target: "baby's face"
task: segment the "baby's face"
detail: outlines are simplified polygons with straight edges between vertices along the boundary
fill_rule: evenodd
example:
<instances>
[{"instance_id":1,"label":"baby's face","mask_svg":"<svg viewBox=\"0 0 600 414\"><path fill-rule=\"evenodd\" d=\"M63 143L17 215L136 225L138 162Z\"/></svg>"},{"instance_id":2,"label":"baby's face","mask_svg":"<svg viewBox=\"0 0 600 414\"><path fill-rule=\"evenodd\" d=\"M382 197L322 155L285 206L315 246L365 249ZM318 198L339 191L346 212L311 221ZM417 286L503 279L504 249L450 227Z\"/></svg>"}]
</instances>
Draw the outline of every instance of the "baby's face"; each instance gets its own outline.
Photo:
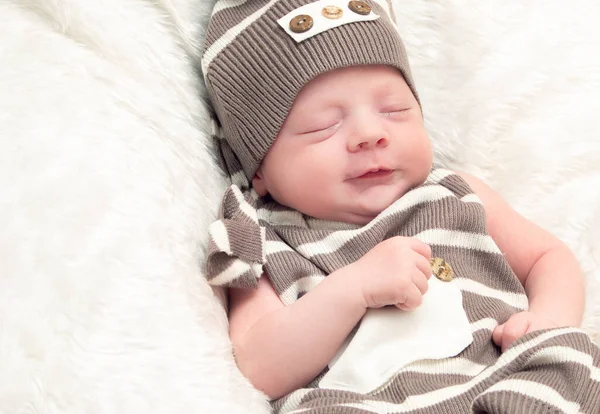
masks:
<instances>
[{"instance_id":1,"label":"baby's face","mask_svg":"<svg viewBox=\"0 0 600 414\"><path fill-rule=\"evenodd\" d=\"M423 122L419 105L400 73L394 68L382 66L364 66L341 69L324 74L307 84L299 94L275 142L265 158L253 181L253 187L261 195L268 193L280 203L315 218L359 224L366 224L410 189L424 182L432 166L432 150Z\"/></svg>"}]
</instances>

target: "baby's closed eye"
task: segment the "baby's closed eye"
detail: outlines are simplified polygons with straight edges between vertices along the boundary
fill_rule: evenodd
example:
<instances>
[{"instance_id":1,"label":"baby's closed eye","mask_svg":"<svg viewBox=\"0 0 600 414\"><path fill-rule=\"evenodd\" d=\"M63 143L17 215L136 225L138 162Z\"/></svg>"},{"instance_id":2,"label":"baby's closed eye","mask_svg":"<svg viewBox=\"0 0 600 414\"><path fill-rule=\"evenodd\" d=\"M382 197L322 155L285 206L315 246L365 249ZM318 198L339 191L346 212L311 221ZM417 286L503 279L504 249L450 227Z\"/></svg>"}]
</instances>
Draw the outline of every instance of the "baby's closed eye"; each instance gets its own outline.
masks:
<instances>
[{"instance_id":1,"label":"baby's closed eye","mask_svg":"<svg viewBox=\"0 0 600 414\"><path fill-rule=\"evenodd\" d=\"M379 112L383 115L387 117L396 118L404 116L405 114L409 112L411 108L406 106L395 106L391 107L386 107L384 108Z\"/></svg>"},{"instance_id":2,"label":"baby's closed eye","mask_svg":"<svg viewBox=\"0 0 600 414\"><path fill-rule=\"evenodd\" d=\"M338 128L342 121L337 120L333 120L328 122L311 124L307 125L304 129L300 134L301 135L318 134L316 133L330 132L334 131Z\"/></svg>"}]
</instances>

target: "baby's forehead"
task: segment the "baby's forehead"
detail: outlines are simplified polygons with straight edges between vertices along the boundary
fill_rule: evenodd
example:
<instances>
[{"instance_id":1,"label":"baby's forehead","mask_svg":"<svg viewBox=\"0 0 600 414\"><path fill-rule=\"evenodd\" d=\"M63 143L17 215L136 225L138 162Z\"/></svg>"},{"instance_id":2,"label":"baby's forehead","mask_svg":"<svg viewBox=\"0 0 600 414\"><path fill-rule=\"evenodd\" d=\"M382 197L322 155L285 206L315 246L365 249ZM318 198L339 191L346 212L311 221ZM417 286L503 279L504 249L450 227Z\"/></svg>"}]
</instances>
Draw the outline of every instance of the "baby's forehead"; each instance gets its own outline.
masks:
<instances>
[{"instance_id":1,"label":"baby's forehead","mask_svg":"<svg viewBox=\"0 0 600 414\"><path fill-rule=\"evenodd\" d=\"M372 80L384 78L389 79L405 79L399 69L388 65L354 65L324 72L320 74L308 82L306 86L317 83L328 83L338 81L342 82L345 81L361 81L365 82Z\"/></svg>"},{"instance_id":2,"label":"baby's forehead","mask_svg":"<svg viewBox=\"0 0 600 414\"><path fill-rule=\"evenodd\" d=\"M337 93L346 94L351 97L354 93L362 93L385 94L405 92L411 93L405 80L400 70L392 66L378 65L363 65L361 66L353 66L329 71L321 74L306 83L295 98L295 101L300 101L311 98L318 99L322 99Z\"/></svg>"}]
</instances>

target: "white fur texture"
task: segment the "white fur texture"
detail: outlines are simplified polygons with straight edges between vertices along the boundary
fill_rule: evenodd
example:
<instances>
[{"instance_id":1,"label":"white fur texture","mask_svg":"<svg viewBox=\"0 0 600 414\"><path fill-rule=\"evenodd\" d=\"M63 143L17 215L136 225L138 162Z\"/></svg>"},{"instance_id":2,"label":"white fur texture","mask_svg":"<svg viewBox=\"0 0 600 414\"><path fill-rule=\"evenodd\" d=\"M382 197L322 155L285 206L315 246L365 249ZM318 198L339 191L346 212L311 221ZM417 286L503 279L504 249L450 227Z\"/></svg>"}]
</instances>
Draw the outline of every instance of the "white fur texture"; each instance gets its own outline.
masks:
<instances>
[{"instance_id":1,"label":"white fur texture","mask_svg":"<svg viewBox=\"0 0 600 414\"><path fill-rule=\"evenodd\" d=\"M213 220L224 183L209 152L206 111L194 69L198 60L198 40L213 0L0 0L0 253L0 413L268 413L267 401L238 373L231 356L224 314L202 278L201 269L207 225ZM593 299L600 290L600 74L600 30L596 26L600 5L594 0L581 0L574 11L565 0L491 2L395 0L400 32L404 35L439 162L480 176L502 193L519 211L564 239L580 257L588 282L588 306L584 325L592 335L600 330L600 307Z\"/></svg>"},{"instance_id":2,"label":"white fur texture","mask_svg":"<svg viewBox=\"0 0 600 414\"><path fill-rule=\"evenodd\" d=\"M208 150L209 137L203 128L209 116L199 97L197 77L190 63L197 55L198 24L212 8L204 1L82 0L0 1L0 252L0 413L240 413L268 411L265 399L236 371L230 348L224 314L202 277L200 264L207 226L214 218L225 185Z\"/></svg>"}]
</instances>

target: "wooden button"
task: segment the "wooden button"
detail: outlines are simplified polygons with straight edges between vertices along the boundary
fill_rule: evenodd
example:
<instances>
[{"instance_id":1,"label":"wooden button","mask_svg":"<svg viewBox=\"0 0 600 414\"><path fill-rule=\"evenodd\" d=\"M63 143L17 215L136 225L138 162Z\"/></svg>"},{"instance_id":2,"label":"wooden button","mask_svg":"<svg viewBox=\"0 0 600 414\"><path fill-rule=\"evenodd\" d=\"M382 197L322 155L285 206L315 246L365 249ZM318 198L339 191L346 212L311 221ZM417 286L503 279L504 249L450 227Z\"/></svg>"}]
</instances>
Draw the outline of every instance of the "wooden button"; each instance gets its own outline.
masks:
<instances>
[{"instance_id":1,"label":"wooden button","mask_svg":"<svg viewBox=\"0 0 600 414\"><path fill-rule=\"evenodd\" d=\"M309 30L313 27L314 22L312 17L308 15L298 15L291 20L289 26L291 31L295 33L303 33Z\"/></svg>"},{"instance_id":2,"label":"wooden button","mask_svg":"<svg viewBox=\"0 0 600 414\"><path fill-rule=\"evenodd\" d=\"M340 9L342 8L336 6L330 5L331 6L327 6L322 9L322 15L327 18L330 19L338 19L342 17L343 13L343 9Z\"/></svg>"},{"instance_id":3,"label":"wooden button","mask_svg":"<svg viewBox=\"0 0 600 414\"><path fill-rule=\"evenodd\" d=\"M366 2L362 1L350 1L348 5L349 9L358 14L363 15L369 15L372 9L371 8Z\"/></svg>"},{"instance_id":4,"label":"wooden button","mask_svg":"<svg viewBox=\"0 0 600 414\"><path fill-rule=\"evenodd\" d=\"M452 281L454 274L453 270L449 263L447 263L444 259L438 258L432 258L430 262L432 268L432 274L442 281L447 282Z\"/></svg>"}]
</instances>

